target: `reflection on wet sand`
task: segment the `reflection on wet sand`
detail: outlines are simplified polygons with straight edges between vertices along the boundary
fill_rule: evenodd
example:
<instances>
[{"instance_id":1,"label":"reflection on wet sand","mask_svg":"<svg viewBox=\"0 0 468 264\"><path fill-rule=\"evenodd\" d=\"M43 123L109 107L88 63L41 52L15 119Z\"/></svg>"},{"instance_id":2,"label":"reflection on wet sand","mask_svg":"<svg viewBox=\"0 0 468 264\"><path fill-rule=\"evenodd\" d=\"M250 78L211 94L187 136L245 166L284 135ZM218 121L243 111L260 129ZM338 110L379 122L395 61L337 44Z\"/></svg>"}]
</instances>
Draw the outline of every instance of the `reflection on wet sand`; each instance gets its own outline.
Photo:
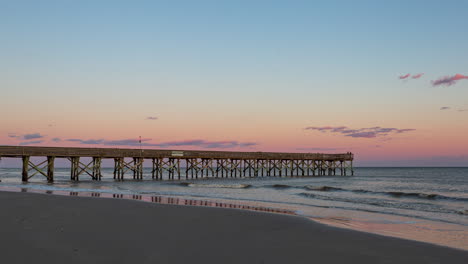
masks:
<instances>
[{"instance_id":1,"label":"reflection on wet sand","mask_svg":"<svg viewBox=\"0 0 468 264\"><path fill-rule=\"evenodd\" d=\"M132 200L136 200L155 203L172 205L195 206L212 207L236 209L255 211L284 214L292 215L296 215L295 211L290 210L258 206L254 206L221 202L203 200L199 200L182 198L150 195L126 194L109 193L91 192L61 191L44 190L10 187L0 187L0 191L23 192L50 194L65 196L90 197L109 198Z\"/></svg>"}]
</instances>

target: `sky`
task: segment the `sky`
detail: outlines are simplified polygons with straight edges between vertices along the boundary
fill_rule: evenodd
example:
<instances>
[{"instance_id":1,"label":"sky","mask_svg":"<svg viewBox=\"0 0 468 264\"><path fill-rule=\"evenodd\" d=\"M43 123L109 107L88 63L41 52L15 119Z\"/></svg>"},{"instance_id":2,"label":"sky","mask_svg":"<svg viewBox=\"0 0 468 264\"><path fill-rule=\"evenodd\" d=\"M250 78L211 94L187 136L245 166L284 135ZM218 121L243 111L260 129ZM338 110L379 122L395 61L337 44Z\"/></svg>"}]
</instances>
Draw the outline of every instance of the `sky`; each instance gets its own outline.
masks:
<instances>
[{"instance_id":1,"label":"sky","mask_svg":"<svg viewBox=\"0 0 468 264\"><path fill-rule=\"evenodd\" d=\"M468 34L467 1L176 1L67 1L0 0L0 145L140 148L139 137L144 148L248 151L354 153L356 166L468 166Z\"/></svg>"}]
</instances>

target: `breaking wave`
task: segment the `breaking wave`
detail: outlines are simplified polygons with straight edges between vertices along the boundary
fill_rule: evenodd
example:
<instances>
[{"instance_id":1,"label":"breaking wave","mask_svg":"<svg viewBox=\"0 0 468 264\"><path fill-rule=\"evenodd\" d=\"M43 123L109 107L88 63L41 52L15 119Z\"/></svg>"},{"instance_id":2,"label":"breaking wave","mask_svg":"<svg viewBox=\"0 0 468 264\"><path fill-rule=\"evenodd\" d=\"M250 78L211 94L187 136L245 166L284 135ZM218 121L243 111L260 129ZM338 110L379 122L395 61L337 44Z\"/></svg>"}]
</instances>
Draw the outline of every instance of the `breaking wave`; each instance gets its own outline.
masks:
<instances>
[{"instance_id":1,"label":"breaking wave","mask_svg":"<svg viewBox=\"0 0 468 264\"><path fill-rule=\"evenodd\" d=\"M268 186L277 189L285 189L290 188L303 189L309 191L330 192L339 191L346 192L361 193L376 194L385 195L397 198L413 198L434 200L439 199L443 200L462 201L468 201L468 198L460 197L445 196L440 194L434 193L405 192L395 191L382 192L376 191L367 190L359 189L346 189L337 187L329 186L314 186L310 185L302 186L294 186L279 184Z\"/></svg>"},{"instance_id":2,"label":"breaking wave","mask_svg":"<svg viewBox=\"0 0 468 264\"><path fill-rule=\"evenodd\" d=\"M343 202L357 204L362 204L380 207L389 208L410 210L414 210L426 212L459 214L463 215L468 213L466 210L456 210L448 209L440 207L434 207L429 203L403 203L395 201L383 199L372 199L353 197L333 197L317 194L304 192L304 193L297 194L301 196L314 199L323 200Z\"/></svg>"},{"instance_id":3,"label":"breaking wave","mask_svg":"<svg viewBox=\"0 0 468 264\"><path fill-rule=\"evenodd\" d=\"M273 184L275 185L270 186L274 188L281 189L292 188L293 186L281 184Z\"/></svg>"},{"instance_id":4,"label":"breaking wave","mask_svg":"<svg viewBox=\"0 0 468 264\"><path fill-rule=\"evenodd\" d=\"M314 191L338 191L343 190L345 189L335 187L327 186L305 186L304 189Z\"/></svg>"},{"instance_id":5,"label":"breaking wave","mask_svg":"<svg viewBox=\"0 0 468 264\"><path fill-rule=\"evenodd\" d=\"M208 188L222 188L239 189L243 189L252 187L252 185L248 184L199 184L195 183L183 182L184 183L180 183L180 185L189 187Z\"/></svg>"}]
</instances>

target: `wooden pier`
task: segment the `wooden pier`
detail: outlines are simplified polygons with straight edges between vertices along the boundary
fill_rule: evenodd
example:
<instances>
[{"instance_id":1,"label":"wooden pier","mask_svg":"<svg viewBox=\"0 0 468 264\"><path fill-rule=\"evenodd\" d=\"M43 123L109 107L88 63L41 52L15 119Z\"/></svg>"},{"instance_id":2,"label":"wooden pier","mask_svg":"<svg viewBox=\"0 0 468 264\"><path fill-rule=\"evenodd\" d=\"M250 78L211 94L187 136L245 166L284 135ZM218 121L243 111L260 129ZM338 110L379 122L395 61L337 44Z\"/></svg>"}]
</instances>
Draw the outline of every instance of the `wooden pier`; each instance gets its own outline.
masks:
<instances>
[{"instance_id":1,"label":"wooden pier","mask_svg":"<svg viewBox=\"0 0 468 264\"><path fill-rule=\"evenodd\" d=\"M101 166L103 159L114 159L114 171L113 176L115 180L124 180L124 175L128 172L132 174L133 179L142 180L146 176L154 180L172 180L208 178L267 177L276 176L280 177L289 176L312 176L337 175L337 169L340 176L353 175L353 156L351 152L339 154L303 153L247 152L213 151L173 150L127 149L105 148L40 147L0 146L0 157L22 158L22 181L27 182L32 176L43 175L49 183L54 181L54 163L56 158L64 158L70 161L71 165L70 180L79 182L80 176L85 176L98 181L102 179ZM151 172L144 176L143 164L145 160L152 161ZM35 163L31 161L31 157L42 157L44 161ZM83 162L82 158L91 158L91 162Z\"/></svg>"}]
</instances>

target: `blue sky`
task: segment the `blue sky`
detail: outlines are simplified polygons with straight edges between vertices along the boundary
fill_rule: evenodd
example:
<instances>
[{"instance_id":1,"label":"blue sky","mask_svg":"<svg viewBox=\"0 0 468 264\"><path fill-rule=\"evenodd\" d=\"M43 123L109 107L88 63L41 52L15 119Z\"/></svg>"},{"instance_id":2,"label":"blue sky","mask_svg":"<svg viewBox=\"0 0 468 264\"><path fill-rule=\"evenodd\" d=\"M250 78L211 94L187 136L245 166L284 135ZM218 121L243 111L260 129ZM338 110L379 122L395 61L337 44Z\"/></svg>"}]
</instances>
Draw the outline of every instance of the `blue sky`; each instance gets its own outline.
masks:
<instances>
[{"instance_id":1,"label":"blue sky","mask_svg":"<svg viewBox=\"0 0 468 264\"><path fill-rule=\"evenodd\" d=\"M382 145L378 142L344 141L320 138L322 134L306 135L302 128L307 126L394 127L399 129L414 128L418 143L410 148L418 148L426 143L439 142L433 155L467 154L460 149L468 145L462 134L468 131L466 117L454 112L449 116L441 116L439 109L444 106L459 110L468 108L468 81L463 80L448 88L433 87L430 82L441 77L468 73L467 1L20 1L0 1L0 88L4 99L2 111L20 106L25 110L3 120L3 144L13 144L5 135L9 133L43 133L52 137L101 138L115 130L114 125L147 116L159 116L153 129L143 124L136 130L149 131L147 137L156 138L155 133L163 141L203 139L258 141L258 150L293 151L302 147L322 147L321 142L362 152L365 159L371 159L376 154L366 146ZM396 154L403 144L386 143L379 151ZM398 75L425 73L420 80L400 81ZM87 128L81 134L73 132L89 122L100 123L95 130ZM113 139L127 138L141 132L122 131L116 134ZM445 150L442 146L446 136L459 140ZM422 159L427 150L412 154L411 159ZM41 125L51 122L58 123L56 131ZM174 129L192 131L193 135L173 133ZM78 120L75 125L65 122L71 115ZM201 127L217 127L216 132L207 132ZM266 130L270 133L268 139L262 139ZM447 128L447 136L439 127ZM278 129L278 125L292 129Z\"/></svg>"}]
</instances>

